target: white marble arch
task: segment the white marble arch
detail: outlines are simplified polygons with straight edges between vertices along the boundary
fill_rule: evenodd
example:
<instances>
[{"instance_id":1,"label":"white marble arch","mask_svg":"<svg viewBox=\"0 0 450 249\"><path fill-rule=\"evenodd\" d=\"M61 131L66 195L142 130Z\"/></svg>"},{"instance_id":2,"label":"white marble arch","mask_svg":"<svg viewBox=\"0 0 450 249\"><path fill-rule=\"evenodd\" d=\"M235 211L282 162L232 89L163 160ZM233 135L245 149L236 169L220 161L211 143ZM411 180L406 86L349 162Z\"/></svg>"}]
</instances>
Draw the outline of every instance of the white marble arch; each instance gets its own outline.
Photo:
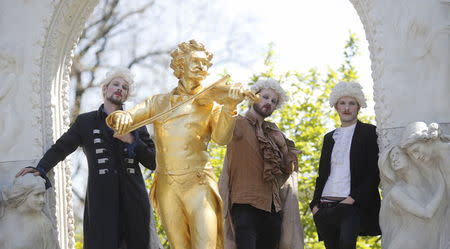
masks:
<instances>
[{"instance_id":1,"label":"white marble arch","mask_svg":"<svg viewBox=\"0 0 450 249\"><path fill-rule=\"evenodd\" d=\"M72 54L87 19L97 4L99 0L47 0L37 1L20 0L16 1L1 1L0 6L0 33L9 35L0 37L0 76L6 75L20 90L12 97L20 100L20 109L26 112L14 112L15 117L22 117L22 122L11 122L4 124L5 128L13 126L17 127L26 134L27 140L2 140L2 143L20 144L15 151L0 151L0 185L4 185L9 180L4 178L8 173L17 171L24 166L34 166L36 162L53 143L66 130L69 123L68 106L68 95L69 73L72 61ZM61 248L74 248L74 222L72 206L72 193L70 160L67 160L56 167L51 177L54 181L54 192L49 194L50 208L56 221ZM4 110L3 101L8 102L8 94L0 95L0 111ZM8 135L2 128L0 134L2 138Z\"/></svg>"},{"instance_id":2,"label":"white marble arch","mask_svg":"<svg viewBox=\"0 0 450 249\"><path fill-rule=\"evenodd\" d=\"M5 104L11 98L20 100L22 112L15 112L19 121L0 122L0 136L4 138L11 133L3 132L9 129L17 133L17 138L24 136L28 139L2 139L3 147L11 148L6 151L0 150L0 186L6 180L2 178L4 172L10 172L34 163L66 129L69 123L68 108L68 86L72 52L87 19L99 0L16 0L18 1L0 1L0 33L9 35L0 37L0 77L8 76L8 82L16 83L7 87L0 87L0 114L6 110ZM359 15L365 29L371 56L374 85L375 110L381 152L399 140L401 132L406 124L418 120L428 122L437 121L444 130L448 129L450 122L450 107L449 52L449 20L450 0L350 0ZM54 169L55 191L50 199L51 207L56 218L61 248L74 248L74 234L70 172L70 164L66 161Z\"/></svg>"}]
</instances>

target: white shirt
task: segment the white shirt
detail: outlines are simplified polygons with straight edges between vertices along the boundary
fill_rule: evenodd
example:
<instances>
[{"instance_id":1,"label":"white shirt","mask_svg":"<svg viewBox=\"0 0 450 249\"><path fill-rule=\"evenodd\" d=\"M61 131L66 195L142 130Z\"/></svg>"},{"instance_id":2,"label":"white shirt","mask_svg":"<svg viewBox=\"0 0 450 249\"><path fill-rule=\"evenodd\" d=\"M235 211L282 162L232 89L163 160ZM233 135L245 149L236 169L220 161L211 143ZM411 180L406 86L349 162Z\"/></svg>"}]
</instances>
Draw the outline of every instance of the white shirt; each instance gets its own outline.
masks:
<instances>
[{"instance_id":1,"label":"white shirt","mask_svg":"<svg viewBox=\"0 0 450 249\"><path fill-rule=\"evenodd\" d=\"M350 182L351 178L350 169L350 154L351 144L356 124L356 123L350 126L337 128L333 134L333 138L335 142L333 148L331 157L330 168L330 174L328 178L322 193L322 196L337 197L345 197L349 196L350 192Z\"/></svg>"}]
</instances>

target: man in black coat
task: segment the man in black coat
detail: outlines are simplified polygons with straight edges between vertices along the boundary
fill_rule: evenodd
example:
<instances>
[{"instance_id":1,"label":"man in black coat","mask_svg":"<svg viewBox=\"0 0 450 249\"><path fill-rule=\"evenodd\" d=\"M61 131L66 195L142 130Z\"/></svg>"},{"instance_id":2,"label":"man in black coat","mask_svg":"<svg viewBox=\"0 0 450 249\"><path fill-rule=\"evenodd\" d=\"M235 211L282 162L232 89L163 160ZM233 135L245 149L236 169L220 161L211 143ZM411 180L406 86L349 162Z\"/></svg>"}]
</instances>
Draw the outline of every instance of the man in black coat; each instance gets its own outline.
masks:
<instances>
[{"instance_id":1,"label":"man in black coat","mask_svg":"<svg viewBox=\"0 0 450 249\"><path fill-rule=\"evenodd\" d=\"M378 157L379 151L377 141L376 126L360 122L357 118L358 113L361 107L366 107L365 99L359 84L355 83L341 82L333 88L330 98L330 105L334 107L340 116L341 127L325 135L321 155L319 167L319 174L316 180L314 196L310 204L320 241L323 240L327 249L356 249L357 235L368 235L373 236L381 234L379 223L380 195L378 189L379 182Z\"/></svg>"},{"instance_id":2,"label":"man in black coat","mask_svg":"<svg viewBox=\"0 0 450 249\"><path fill-rule=\"evenodd\" d=\"M109 113L121 109L128 96L133 77L128 69L118 69L108 72L102 86L104 102L98 110L79 115L66 133L64 133L44 155L35 168L29 167L22 169L16 176L32 173L43 176L58 163L63 160L79 146L81 146L87 158L89 171L84 216L84 249L115 249L119 248L136 249L148 249L150 241L150 205L147 192L140 168L139 163L150 169L155 169L155 154L154 145L145 127L122 136L115 136L110 128L106 126L105 119Z\"/></svg>"}]
</instances>

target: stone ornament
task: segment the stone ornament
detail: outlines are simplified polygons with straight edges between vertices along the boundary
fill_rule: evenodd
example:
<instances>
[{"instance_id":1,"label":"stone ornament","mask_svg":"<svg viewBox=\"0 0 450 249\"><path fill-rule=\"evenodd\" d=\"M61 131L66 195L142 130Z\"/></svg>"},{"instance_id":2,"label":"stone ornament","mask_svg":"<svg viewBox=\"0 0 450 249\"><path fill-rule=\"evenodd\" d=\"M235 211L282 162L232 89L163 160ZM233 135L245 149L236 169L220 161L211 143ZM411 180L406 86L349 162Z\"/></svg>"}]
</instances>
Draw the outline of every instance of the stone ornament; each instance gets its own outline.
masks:
<instances>
[{"instance_id":1,"label":"stone ornament","mask_svg":"<svg viewBox=\"0 0 450 249\"><path fill-rule=\"evenodd\" d=\"M4 44L0 43L0 77L2 80L2 84L0 84L0 105L5 107L0 112L0 135L2 138L2 142L0 145L0 151L6 155L1 158L4 160L11 160L15 158L12 155L22 152L21 147L22 149L27 140L26 134L20 128L17 124L26 121L26 114L19 109L23 106L23 99L16 97L19 95L21 84L18 80L18 77L21 73L21 62L17 54L19 54L20 46L16 46L9 44Z\"/></svg>"},{"instance_id":2,"label":"stone ornament","mask_svg":"<svg viewBox=\"0 0 450 249\"><path fill-rule=\"evenodd\" d=\"M423 122L413 122L406 127L399 144L393 146L382 153L379 160L380 173L383 189L383 198L380 213L380 223L382 231L382 248L387 249L399 249L403 248L414 249L428 248L433 249L450 249L450 211L448 202L450 198L450 140L448 136L441 134L438 124L434 123L428 125Z\"/></svg>"},{"instance_id":3,"label":"stone ornament","mask_svg":"<svg viewBox=\"0 0 450 249\"><path fill-rule=\"evenodd\" d=\"M59 249L56 231L49 217L43 211L45 204L45 194L46 190L44 181L41 177L28 174L21 177L15 178L12 184L4 188L0 193L0 248L5 249Z\"/></svg>"}]
</instances>

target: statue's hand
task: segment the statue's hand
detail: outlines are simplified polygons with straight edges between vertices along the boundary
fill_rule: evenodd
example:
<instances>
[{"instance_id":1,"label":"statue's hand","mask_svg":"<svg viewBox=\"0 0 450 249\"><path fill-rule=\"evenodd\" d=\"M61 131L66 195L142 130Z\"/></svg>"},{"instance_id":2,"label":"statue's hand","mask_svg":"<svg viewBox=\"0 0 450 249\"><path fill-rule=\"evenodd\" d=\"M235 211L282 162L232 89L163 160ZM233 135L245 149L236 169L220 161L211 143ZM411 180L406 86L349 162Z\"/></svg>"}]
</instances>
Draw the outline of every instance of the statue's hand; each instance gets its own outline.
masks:
<instances>
[{"instance_id":1,"label":"statue's hand","mask_svg":"<svg viewBox=\"0 0 450 249\"><path fill-rule=\"evenodd\" d=\"M246 98L247 98L251 101L255 102L259 101L259 96L254 93L251 91L245 89L240 83L236 83L229 88L227 95L223 100L223 104L228 107L228 108L233 109L241 102Z\"/></svg>"},{"instance_id":2,"label":"statue's hand","mask_svg":"<svg viewBox=\"0 0 450 249\"><path fill-rule=\"evenodd\" d=\"M224 100L224 105L228 105L234 107L244 100L245 96L244 94L244 90L241 84L237 83L237 84L232 85L229 90L227 95Z\"/></svg>"},{"instance_id":3,"label":"statue's hand","mask_svg":"<svg viewBox=\"0 0 450 249\"><path fill-rule=\"evenodd\" d=\"M133 120L129 113L120 110L114 112L109 115L108 116L106 121L108 126L115 131L118 135L122 135L128 133L128 129L129 129L133 122Z\"/></svg>"},{"instance_id":4,"label":"statue's hand","mask_svg":"<svg viewBox=\"0 0 450 249\"><path fill-rule=\"evenodd\" d=\"M40 173L37 169L28 167L21 169L16 175L15 177L18 177L23 176L29 173L31 173L35 176L39 176L40 174Z\"/></svg>"}]
</instances>

